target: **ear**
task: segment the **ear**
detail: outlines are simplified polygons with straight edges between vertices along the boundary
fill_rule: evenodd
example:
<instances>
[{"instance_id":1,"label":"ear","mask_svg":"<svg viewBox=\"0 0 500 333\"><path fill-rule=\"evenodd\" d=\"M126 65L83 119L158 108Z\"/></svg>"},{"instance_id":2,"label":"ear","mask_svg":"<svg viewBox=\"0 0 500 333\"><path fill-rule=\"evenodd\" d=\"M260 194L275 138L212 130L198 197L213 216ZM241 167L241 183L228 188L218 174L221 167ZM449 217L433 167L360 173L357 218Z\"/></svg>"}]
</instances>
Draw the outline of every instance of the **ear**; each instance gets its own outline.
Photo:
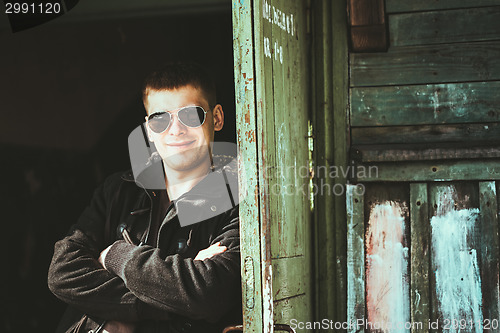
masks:
<instances>
[{"instance_id":1,"label":"ear","mask_svg":"<svg viewBox=\"0 0 500 333\"><path fill-rule=\"evenodd\" d=\"M223 107L219 104L218 104L214 107L213 112L213 117L214 127L214 131L219 131L223 128L224 122L224 114L222 108Z\"/></svg>"}]
</instances>

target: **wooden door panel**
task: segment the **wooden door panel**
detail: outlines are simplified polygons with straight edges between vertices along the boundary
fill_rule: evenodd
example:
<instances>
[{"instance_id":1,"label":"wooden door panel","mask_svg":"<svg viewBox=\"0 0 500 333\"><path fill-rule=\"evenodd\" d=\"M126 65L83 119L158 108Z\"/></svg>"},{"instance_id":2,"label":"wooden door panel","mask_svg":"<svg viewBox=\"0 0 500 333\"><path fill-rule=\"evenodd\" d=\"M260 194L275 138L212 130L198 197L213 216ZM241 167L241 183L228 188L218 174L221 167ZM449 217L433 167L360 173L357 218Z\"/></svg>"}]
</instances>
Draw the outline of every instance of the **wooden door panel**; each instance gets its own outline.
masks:
<instances>
[{"instance_id":1,"label":"wooden door panel","mask_svg":"<svg viewBox=\"0 0 500 333\"><path fill-rule=\"evenodd\" d=\"M427 332L438 327L442 330L451 329L456 325L463 332L481 332L489 328L498 332L498 306L500 299L498 276L499 250L497 181L456 181L452 182L406 183L365 183L366 191L361 195L355 192L356 186L349 186L347 194L348 228L348 322L355 322L363 318L367 318L360 330L370 332L389 332L391 327L397 327L407 331ZM351 332L357 331L361 327L355 326Z\"/></svg>"},{"instance_id":2,"label":"wooden door panel","mask_svg":"<svg viewBox=\"0 0 500 333\"><path fill-rule=\"evenodd\" d=\"M307 194L309 177L299 175L298 170L309 169L309 142L308 133L310 96L309 47L307 36L307 2L299 0L243 0L233 2L233 17L235 40L235 69L237 104L237 135L240 148L240 168L244 168L249 190L245 194L251 199L240 204L241 228L241 252L251 274L244 273L244 310L245 330L250 332L272 332L274 324L288 324L292 318L302 321L312 321L312 309L311 275L312 253L310 249L311 215L309 198Z\"/></svg>"}]
</instances>

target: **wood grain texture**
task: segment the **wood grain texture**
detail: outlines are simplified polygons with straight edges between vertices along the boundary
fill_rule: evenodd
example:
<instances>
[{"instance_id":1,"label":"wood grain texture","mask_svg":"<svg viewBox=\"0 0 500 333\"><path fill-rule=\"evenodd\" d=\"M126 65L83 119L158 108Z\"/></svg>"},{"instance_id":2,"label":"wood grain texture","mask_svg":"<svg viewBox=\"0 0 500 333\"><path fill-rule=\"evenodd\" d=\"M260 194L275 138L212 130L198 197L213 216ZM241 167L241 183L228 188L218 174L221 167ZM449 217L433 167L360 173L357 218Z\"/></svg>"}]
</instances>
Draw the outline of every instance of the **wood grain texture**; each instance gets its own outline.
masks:
<instances>
[{"instance_id":1,"label":"wood grain texture","mask_svg":"<svg viewBox=\"0 0 500 333\"><path fill-rule=\"evenodd\" d=\"M245 61L254 61L255 75L246 79L251 82L253 80L256 90L247 92L255 96L254 105L256 112L255 131L246 131L241 134L246 136L247 140L257 145L258 149L255 157L258 161L258 175L254 176L258 179L259 188L255 191L259 198L260 228L259 233L254 233L254 237L261 237L260 247L261 261L259 266L261 283L258 290L262 298L261 313L261 331L268 333L272 331L273 321L272 263L271 244L272 240L271 225L274 209L269 187L273 179L267 171L270 166L274 166L273 153L274 146L268 144L274 142L273 123L273 116L272 71L269 70L270 64L265 54L264 39L271 35L272 27L264 18L264 1L253 1L246 5L251 7L251 20L248 27L254 34L247 38L254 38L254 53L246 54Z\"/></svg>"},{"instance_id":2,"label":"wood grain texture","mask_svg":"<svg viewBox=\"0 0 500 333\"><path fill-rule=\"evenodd\" d=\"M403 326L410 321L410 296L409 291L410 283L409 238L410 234L409 207L409 185L402 183L397 183L389 185L378 183L368 185L364 196L365 204L366 223L365 240L365 249L366 281L365 285L367 320L381 328L374 326L371 332L410 332Z\"/></svg>"},{"instance_id":3,"label":"wood grain texture","mask_svg":"<svg viewBox=\"0 0 500 333\"><path fill-rule=\"evenodd\" d=\"M269 39L270 53L259 59L265 86L258 100L264 104L261 115L261 131L257 140L262 143L262 163L261 174L266 173L268 177L266 198L261 196L261 201L266 207L262 209L262 215L268 216L262 231L266 236L266 248L273 264L279 262L279 266L274 267L270 275L272 283L270 298L276 305L276 299L291 298L301 301L293 307L280 309L264 308L265 326L267 330L271 322L278 324L288 324L279 317L308 321L313 318L312 293L310 240L311 226L310 206L307 194L309 178L300 176L297 171L300 167L309 165L308 129L309 88L310 70L306 35L307 3L300 1L271 0L273 1L260 1L260 9L267 4L272 8L273 21L263 21L261 40ZM302 261L299 267L291 267L298 264L299 256ZM297 298L297 294L304 295Z\"/></svg>"},{"instance_id":4,"label":"wood grain texture","mask_svg":"<svg viewBox=\"0 0 500 333\"><path fill-rule=\"evenodd\" d=\"M292 315L299 309L308 310L303 308L303 304L307 301L307 295L298 295L296 296L276 301L273 305L275 316L275 324L291 324L292 319L295 319L297 321L301 321ZM299 331L306 332L312 332L312 329L303 329ZM273 331L278 332L277 329Z\"/></svg>"},{"instance_id":5,"label":"wood grain texture","mask_svg":"<svg viewBox=\"0 0 500 333\"><path fill-rule=\"evenodd\" d=\"M421 0L417 1L411 0L386 0L386 13L426 11L448 9L469 8L500 5L500 0L459 0L461 1L453 0Z\"/></svg>"},{"instance_id":6,"label":"wood grain texture","mask_svg":"<svg viewBox=\"0 0 500 333\"><path fill-rule=\"evenodd\" d=\"M292 258L272 259L273 270L272 268L273 276L273 299L274 301L306 293L307 291L308 282L304 278L304 272L309 270L307 258L303 256L297 256Z\"/></svg>"},{"instance_id":7,"label":"wood grain texture","mask_svg":"<svg viewBox=\"0 0 500 333\"><path fill-rule=\"evenodd\" d=\"M481 275L483 299L483 317L488 319L499 318L499 304L500 300L499 277L499 259L500 261L499 246L498 213L496 186L494 181L488 182L479 182L480 220L480 245Z\"/></svg>"},{"instance_id":8,"label":"wood grain texture","mask_svg":"<svg viewBox=\"0 0 500 333\"><path fill-rule=\"evenodd\" d=\"M385 17L384 0L348 0L348 15L350 28L351 46L353 52L374 52L387 50L388 46L387 26Z\"/></svg>"},{"instance_id":9,"label":"wood grain texture","mask_svg":"<svg viewBox=\"0 0 500 333\"><path fill-rule=\"evenodd\" d=\"M420 84L430 84L434 83L500 80L500 42L499 41L484 42L422 46L392 48L386 53L361 53L351 54L350 60L351 70L351 87Z\"/></svg>"},{"instance_id":10,"label":"wood grain texture","mask_svg":"<svg viewBox=\"0 0 500 333\"><path fill-rule=\"evenodd\" d=\"M411 248L410 252L411 264L410 268L411 274L411 291L410 295L411 313L411 322L414 323L420 322L425 323L431 318L431 302L429 277L430 263L430 235L429 216L427 183L414 183L410 185L410 218L411 240ZM428 325L424 324L421 330L412 330L412 332L429 332Z\"/></svg>"},{"instance_id":11,"label":"wood grain texture","mask_svg":"<svg viewBox=\"0 0 500 333\"><path fill-rule=\"evenodd\" d=\"M333 106L333 79L342 77L342 73L334 75L332 56L333 30L332 7L333 3L329 0L315 1L312 10L312 31L315 42L313 46L313 92L313 125L314 137L313 158L315 165L329 165L334 158L334 132L333 127L334 123ZM337 287L336 278L335 230L336 212L334 202L328 196L314 196L315 245L316 255L315 265L317 282L316 287L316 320L333 317L337 309L337 301L340 297L341 288ZM346 15L346 2L337 2L335 6L344 5L343 15ZM334 186L334 179L325 177L324 182ZM339 49L347 49L347 42L339 43ZM345 19L343 30L347 39L347 26ZM318 185L318 178L312 180ZM339 15L337 10L335 15Z\"/></svg>"},{"instance_id":12,"label":"wood grain texture","mask_svg":"<svg viewBox=\"0 0 500 333\"><path fill-rule=\"evenodd\" d=\"M349 21L351 26L368 26L372 25L383 24L385 20L384 0L348 0L348 7Z\"/></svg>"},{"instance_id":13,"label":"wood grain texture","mask_svg":"<svg viewBox=\"0 0 500 333\"><path fill-rule=\"evenodd\" d=\"M352 158L364 162L389 162L412 161L455 160L460 159L460 160L484 158L500 158L500 146L492 147L471 147L473 148L460 147L455 144L446 147L434 146L430 148L411 147L406 145L374 146L370 145L364 146L355 146L351 148Z\"/></svg>"},{"instance_id":14,"label":"wood grain texture","mask_svg":"<svg viewBox=\"0 0 500 333\"><path fill-rule=\"evenodd\" d=\"M365 267L364 234L365 230L364 213L364 190L361 186L347 185L346 192L347 231L347 321L355 321L360 318L365 318ZM363 326L359 331L355 326L347 330L350 333L364 332Z\"/></svg>"},{"instance_id":15,"label":"wood grain texture","mask_svg":"<svg viewBox=\"0 0 500 333\"><path fill-rule=\"evenodd\" d=\"M500 123L481 123L479 124L470 124L430 125L408 126L372 127L357 127L351 128L352 145L404 144L447 143L462 143L466 142L477 145L484 143L494 144L500 142Z\"/></svg>"},{"instance_id":16,"label":"wood grain texture","mask_svg":"<svg viewBox=\"0 0 500 333\"><path fill-rule=\"evenodd\" d=\"M403 14L390 15L389 26L390 44L392 47L464 42L496 40L500 39L500 6L478 8L460 9L442 11L437 11Z\"/></svg>"},{"instance_id":17,"label":"wood grain texture","mask_svg":"<svg viewBox=\"0 0 500 333\"><path fill-rule=\"evenodd\" d=\"M500 159L481 161L482 160L465 161L459 161L447 162L437 161L431 164L428 162L402 162L397 164L385 163L370 163L358 166L357 176L352 180L360 182L385 181L441 181L464 180L489 180L500 179ZM360 175L360 168L364 168L365 172ZM372 172L367 171L370 166L372 168Z\"/></svg>"},{"instance_id":18,"label":"wood grain texture","mask_svg":"<svg viewBox=\"0 0 500 333\"><path fill-rule=\"evenodd\" d=\"M377 87L352 88L350 97L351 103L351 126L389 126L466 123L500 122L500 106L497 93L500 89L500 82L495 82L482 82L447 84Z\"/></svg>"},{"instance_id":19,"label":"wood grain texture","mask_svg":"<svg viewBox=\"0 0 500 333\"><path fill-rule=\"evenodd\" d=\"M431 280L433 284L432 293L432 307L433 311L432 320L439 320L440 331L444 331L444 326L454 318L472 320L473 326L469 325L459 331L470 333L482 333L482 303L481 280L479 262L480 251L479 224L479 206L477 182L454 182L452 183L434 183L429 185L429 190L431 237L431 267L433 274Z\"/></svg>"},{"instance_id":20,"label":"wood grain texture","mask_svg":"<svg viewBox=\"0 0 500 333\"><path fill-rule=\"evenodd\" d=\"M331 31L332 35L332 43L326 46L331 50L332 56L331 60L332 72L331 86L324 89L330 88L333 94L333 120L330 114L329 119L334 121L330 124L326 124L333 137L333 144L329 142L328 146L331 152L326 158L333 155L333 165L346 168L348 164L349 117L348 110L348 49L347 28L345 24L346 18L345 1L333 1L331 11L326 13L325 19L332 21ZM347 255L346 251L347 245L347 229L346 216L345 195L334 196L334 205L335 223L333 227L335 236L335 257L336 273L335 277L336 299L336 310L334 319L338 322L345 322L347 318L347 292ZM340 177L333 181L345 188L346 178ZM330 140L332 136L323 138L325 141ZM324 62L330 62L329 58L325 58Z\"/></svg>"},{"instance_id":21,"label":"wood grain texture","mask_svg":"<svg viewBox=\"0 0 500 333\"><path fill-rule=\"evenodd\" d=\"M253 60L254 44L252 26L252 8L251 1L245 0L233 5L232 13L233 27L234 70L235 82L237 136L239 151L238 167L241 173L242 169L247 178L240 185L247 190L239 192L240 202L239 208L241 229L240 236L242 265L243 313L243 321L245 329L249 331L263 331L262 305L263 301L262 291L261 249L259 200L258 164L257 154L259 150L254 138L257 125L255 92L256 88L254 78L255 64ZM248 272L244 271L247 266ZM244 180L240 178L240 183Z\"/></svg>"}]
</instances>

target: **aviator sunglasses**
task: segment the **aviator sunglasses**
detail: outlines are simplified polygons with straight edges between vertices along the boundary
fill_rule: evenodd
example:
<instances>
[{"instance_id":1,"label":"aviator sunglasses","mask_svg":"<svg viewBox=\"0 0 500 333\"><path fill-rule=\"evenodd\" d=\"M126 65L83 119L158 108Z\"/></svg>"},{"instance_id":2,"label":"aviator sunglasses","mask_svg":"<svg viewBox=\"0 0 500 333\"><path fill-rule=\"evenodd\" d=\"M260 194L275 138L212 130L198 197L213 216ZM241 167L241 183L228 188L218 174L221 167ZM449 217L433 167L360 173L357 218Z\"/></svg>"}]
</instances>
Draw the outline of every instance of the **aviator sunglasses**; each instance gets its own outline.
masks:
<instances>
[{"instance_id":1,"label":"aviator sunglasses","mask_svg":"<svg viewBox=\"0 0 500 333\"><path fill-rule=\"evenodd\" d=\"M156 112L152 114L148 117L148 125L150 129L154 132L158 134L163 133L171 124L173 115L177 113L178 120L184 125L190 128L195 128L199 127L203 125L206 118L206 111L200 106L188 106L182 108L175 112L170 113L168 112Z\"/></svg>"}]
</instances>

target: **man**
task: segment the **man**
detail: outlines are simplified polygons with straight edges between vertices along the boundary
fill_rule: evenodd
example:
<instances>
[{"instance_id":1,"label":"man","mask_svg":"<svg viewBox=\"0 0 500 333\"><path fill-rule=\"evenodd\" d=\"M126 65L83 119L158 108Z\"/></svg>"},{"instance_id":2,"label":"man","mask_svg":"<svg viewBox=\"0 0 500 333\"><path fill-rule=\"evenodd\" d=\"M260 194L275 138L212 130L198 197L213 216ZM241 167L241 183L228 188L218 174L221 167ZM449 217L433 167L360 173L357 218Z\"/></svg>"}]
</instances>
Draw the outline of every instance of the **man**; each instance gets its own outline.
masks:
<instances>
[{"instance_id":1,"label":"man","mask_svg":"<svg viewBox=\"0 0 500 333\"><path fill-rule=\"evenodd\" d=\"M68 304L69 308L59 326L58 331L105 332L221 332L226 325L241 323L241 293L238 206L234 204L235 192L231 193L231 186L237 178L235 161L225 165L223 159L211 155L214 132L223 129L224 115L221 105L215 103L215 90L213 82L203 69L193 64L170 64L161 70L153 73L146 79L143 91L143 99L147 114L144 134L147 138L146 145L154 144L161 159L163 172L160 177L163 189L158 190L146 189L139 180L140 174L113 175L96 191L90 204L65 238L57 242L48 275L49 288L59 298ZM232 204L228 205L220 198L229 198Z\"/></svg>"}]
</instances>

